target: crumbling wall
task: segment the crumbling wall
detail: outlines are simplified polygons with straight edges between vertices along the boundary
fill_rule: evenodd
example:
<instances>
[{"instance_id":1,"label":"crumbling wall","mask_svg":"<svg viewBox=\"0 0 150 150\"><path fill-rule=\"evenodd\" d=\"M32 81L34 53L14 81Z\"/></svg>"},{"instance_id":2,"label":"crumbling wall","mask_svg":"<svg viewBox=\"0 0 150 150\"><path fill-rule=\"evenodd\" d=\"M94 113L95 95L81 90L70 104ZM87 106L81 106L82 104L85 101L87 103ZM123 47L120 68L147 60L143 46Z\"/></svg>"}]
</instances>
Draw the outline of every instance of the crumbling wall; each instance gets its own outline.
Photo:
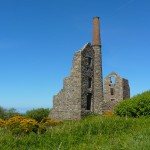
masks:
<instances>
[{"instance_id":1,"label":"crumbling wall","mask_svg":"<svg viewBox=\"0 0 150 150\"><path fill-rule=\"evenodd\" d=\"M129 83L127 79L123 79L123 99L129 98L130 96L130 90Z\"/></svg>"},{"instance_id":2,"label":"crumbling wall","mask_svg":"<svg viewBox=\"0 0 150 150\"><path fill-rule=\"evenodd\" d=\"M126 98L130 97L130 90L128 82L128 80L122 78L114 72L111 73L111 74L107 76L104 80L104 98L103 109L104 113L106 111L112 111L113 109L118 103Z\"/></svg>"},{"instance_id":3,"label":"crumbling wall","mask_svg":"<svg viewBox=\"0 0 150 150\"><path fill-rule=\"evenodd\" d=\"M53 108L52 113L48 116L50 117L57 120L73 120L80 119L81 117L81 51L77 51L75 54L73 61L73 65L71 71L70 77L65 78L63 84L63 88L58 94L53 97Z\"/></svg>"}]
</instances>

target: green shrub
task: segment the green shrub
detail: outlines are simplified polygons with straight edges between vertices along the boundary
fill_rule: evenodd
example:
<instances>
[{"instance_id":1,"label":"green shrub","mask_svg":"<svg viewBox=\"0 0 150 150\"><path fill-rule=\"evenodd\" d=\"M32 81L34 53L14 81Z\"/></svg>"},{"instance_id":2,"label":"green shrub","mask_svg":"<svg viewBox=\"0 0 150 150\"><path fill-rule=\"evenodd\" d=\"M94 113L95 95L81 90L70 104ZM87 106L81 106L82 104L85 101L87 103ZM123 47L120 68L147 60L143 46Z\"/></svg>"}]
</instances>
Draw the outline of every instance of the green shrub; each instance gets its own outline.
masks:
<instances>
[{"instance_id":1,"label":"green shrub","mask_svg":"<svg viewBox=\"0 0 150 150\"><path fill-rule=\"evenodd\" d=\"M147 91L141 94L139 94L131 98L125 100L121 102L116 106L114 110L116 115L123 116L135 117L146 116L150 116L150 91Z\"/></svg>"},{"instance_id":2,"label":"green shrub","mask_svg":"<svg viewBox=\"0 0 150 150\"><path fill-rule=\"evenodd\" d=\"M39 109L35 109L27 111L25 115L26 117L34 119L39 122L43 119L43 118L48 117L49 113L50 113L50 109L46 108L48 109L41 108L37 108Z\"/></svg>"},{"instance_id":3,"label":"green shrub","mask_svg":"<svg viewBox=\"0 0 150 150\"><path fill-rule=\"evenodd\" d=\"M0 118L3 119L4 119L5 114L6 110L2 107L0 105Z\"/></svg>"}]
</instances>

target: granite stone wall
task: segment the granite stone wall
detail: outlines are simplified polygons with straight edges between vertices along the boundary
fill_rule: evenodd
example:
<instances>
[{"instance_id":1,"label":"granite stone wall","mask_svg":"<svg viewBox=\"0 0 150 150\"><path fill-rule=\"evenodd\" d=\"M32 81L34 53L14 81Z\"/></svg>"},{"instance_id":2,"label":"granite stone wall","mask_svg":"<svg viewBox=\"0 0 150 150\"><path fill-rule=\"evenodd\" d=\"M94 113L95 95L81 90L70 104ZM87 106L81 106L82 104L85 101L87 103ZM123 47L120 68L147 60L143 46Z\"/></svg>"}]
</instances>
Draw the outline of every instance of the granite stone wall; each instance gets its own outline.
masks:
<instances>
[{"instance_id":1,"label":"granite stone wall","mask_svg":"<svg viewBox=\"0 0 150 150\"><path fill-rule=\"evenodd\" d=\"M129 98L130 96L130 89L128 80L123 78L123 99Z\"/></svg>"},{"instance_id":2,"label":"granite stone wall","mask_svg":"<svg viewBox=\"0 0 150 150\"><path fill-rule=\"evenodd\" d=\"M104 99L103 96L103 84L102 69L102 61L101 46L93 46L94 52L95 52L94 61L94 103L93 101L94 105L93 103L94 107L94 111L93 112L97 114L102 114L103 107L102 109Z\"/></svg>"},{"instance_id":3,"label":"granite stone wall","mask_svg":"<svg viewBox=\"0 0 150 150\"><path fill-rule=\"evenodd\" d=\"M107 76L104 80L104 98L103 109L104 113L106 111L112 111L115 106L121 101L125 99L130 97L130 90L128 82L129 81L121 77L114 72L113 72Z\"/></svg>"},{"instance_id":4,"label":"granite stone wall","mask_svg":"<svg viewBox=\"0 0 150 150\"><path fill-rule=\"evenodd\" d=\"M86 48L84 48L81 52L81 111L82 109L81 114L81 116L84 116L90 114L92 111L93 113L93 106L94 108L93 102L94 96L93 92L94 86L94 51L90 44L88 44L87 43Z\"/></svg>"},{"instance_id":5,"label":"granite stone wall","mask_svg":"<svg viewBox=\"0 0 150 150\"><path fill-rule=\"evenodd\" d=\"M77 51L74 56L72 70L71 68L70 76L64 79L63 85L63 89L61 89L59 93L53 97L53 108L52 113L48 116L50 117L57 120L73 120L80 119L81 117L81 51Z\"/></svg>"}]
</instances>

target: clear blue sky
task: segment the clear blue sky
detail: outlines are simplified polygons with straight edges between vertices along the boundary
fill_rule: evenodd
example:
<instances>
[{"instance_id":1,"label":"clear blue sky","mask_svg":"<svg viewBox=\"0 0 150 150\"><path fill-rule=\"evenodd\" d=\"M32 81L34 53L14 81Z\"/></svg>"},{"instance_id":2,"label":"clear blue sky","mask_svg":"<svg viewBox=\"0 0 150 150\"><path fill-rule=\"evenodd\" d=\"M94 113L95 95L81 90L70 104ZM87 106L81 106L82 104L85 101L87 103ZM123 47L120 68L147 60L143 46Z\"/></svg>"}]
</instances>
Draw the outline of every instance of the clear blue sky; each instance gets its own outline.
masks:
<instances>
[{"instance_id":1,"label":"clear blue sky","mask_svg":"<svg viewBox=\"0 0 150 150\"><path fill-rule=\"evenodd\" d=\"M12 107L19 109L43 107L52 107L52 97L63 87L63 78L69 76L74 52L79 49L87 42L91 42L92 36L92 20L93 16L99 16L101 23L101 33L103 62L103 77L107 76L110 72L114 71L123 77L129 80L131 91L131 96L150 89L150 7L150 0L1 0L0 3L0 105L7 108Z\"/></svg>"}]
</instances>

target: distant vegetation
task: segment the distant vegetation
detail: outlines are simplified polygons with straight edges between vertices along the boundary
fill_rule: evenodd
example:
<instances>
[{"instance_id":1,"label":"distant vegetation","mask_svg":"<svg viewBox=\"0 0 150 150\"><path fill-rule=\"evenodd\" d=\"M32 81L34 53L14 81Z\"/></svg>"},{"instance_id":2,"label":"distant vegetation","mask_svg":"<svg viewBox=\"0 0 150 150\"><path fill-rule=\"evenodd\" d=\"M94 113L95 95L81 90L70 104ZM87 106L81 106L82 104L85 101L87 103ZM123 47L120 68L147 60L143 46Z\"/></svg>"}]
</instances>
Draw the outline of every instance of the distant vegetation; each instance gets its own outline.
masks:
<instances>
[{"instance_id":1,"label":"distant vegetation","mask_svg":"<svg viewBox=\"0 0 150 150\"><path fill-rule=\"evenodd\" d=\"M8 119L13 116L17 114L17 113L16 109L12 108L8 109L6 109L0 106L0 118L3 119Z\"/></svg>"},{"instance_id":2,"label":"distant vegetation","mask_svg":"<svg viewBox=\"0 0 150 150\"><path fill-rule=\"evenodd\" d=\"M120 116L138 117L145 116L150 117L150 91L146 91L141 94L139 94L131 98L125 100L119 103L120 104L115 107L115 113Z\"/></svg>"},{"instance_id":3,"label":"distant vegetation","mask_svg":"<svg viewBox=\"0 0 150 150\"><path fill-rule=\"evenodd\" d=\"M36 108L38 109L33 109L26 112L25 116L29 118L34 119L39 122L44 118L49 116L47 115L49 115L51 110L47 108L48 109L42 108Z\"/></svg>"}]
</instances>

